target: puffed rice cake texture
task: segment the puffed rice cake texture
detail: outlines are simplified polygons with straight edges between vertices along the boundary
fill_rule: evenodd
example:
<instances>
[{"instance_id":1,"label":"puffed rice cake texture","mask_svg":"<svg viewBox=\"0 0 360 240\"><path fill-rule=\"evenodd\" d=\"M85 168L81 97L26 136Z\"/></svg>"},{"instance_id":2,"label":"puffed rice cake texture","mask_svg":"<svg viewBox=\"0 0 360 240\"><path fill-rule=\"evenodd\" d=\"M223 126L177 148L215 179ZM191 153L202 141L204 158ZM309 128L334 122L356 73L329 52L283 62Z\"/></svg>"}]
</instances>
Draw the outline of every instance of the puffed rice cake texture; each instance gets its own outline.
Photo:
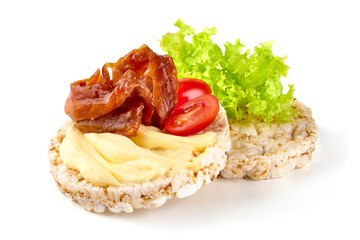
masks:
<instances>
[{"instance_id":1,"label":"puffed rice cake texture","mask_svg":"<svg viewBox=\"0 0 360 240\"><path fill-rule=\"evenodd\" d=\"M221 172L221 176L225 178L249 178L259 180L277 178L287 176L294 168L301 168L307 165L311 161L313 152L318 138L318 127L313 118L311 110L302 103L295 99L292 107L299 111L299 115L293 121L288 123L274 122L267 124L246 116L243 120L239 121L230 120L229 122L232 145L231 150L227 151L228 159L226 166Z\"/></svg>"},{"instance_id":2,"label":"puffed rice cake texture","mask_svg":"<svg viewBox=\"0 0 360 240\"><path fill-rule=\"evenodd\" d=\"M205 131L214 131L216 134L216 140L215 144L207 149L206 155L201 163L201 168L195 171L187 171L181 174L170 176L165 176L156 180L139 184L131 183L127 183L120 187L111 186L105 187L98 186L88 182L80 175L79 171L67 168L63 163L59 153L59 147L65 136L67 130L72 122L66 122L50 141L49 148L49 155L51 172L58 188L66 196L78 202L81 206L90 211L103 212L107 209L114 213L124 212L129 213L138 208L156 208L162 205L169 199L186 197L192 195L203 186L209 183L216 178L225 166L227 157L225 153L231 147L229 127L225 110L221 107L218 115L214 121Z\"/></svg>"}]
</instances>

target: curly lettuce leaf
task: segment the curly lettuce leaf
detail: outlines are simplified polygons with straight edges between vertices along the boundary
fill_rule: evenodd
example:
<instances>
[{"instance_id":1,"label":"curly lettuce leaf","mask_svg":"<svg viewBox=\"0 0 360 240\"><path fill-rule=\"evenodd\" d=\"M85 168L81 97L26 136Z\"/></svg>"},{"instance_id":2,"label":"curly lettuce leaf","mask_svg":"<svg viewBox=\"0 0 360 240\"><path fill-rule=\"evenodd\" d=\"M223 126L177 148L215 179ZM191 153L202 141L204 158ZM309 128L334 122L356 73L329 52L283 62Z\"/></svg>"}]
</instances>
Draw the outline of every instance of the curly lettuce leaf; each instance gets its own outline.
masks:
<instances>
[{"instance_id":1,"label":"curly lettuce leaf","mask_svg":"<svg viewBox=\"0 0 360 240\"><path fill-rule=\"evenodd\" d=\"M274 56L272 52L272 48L273 42L269 41L262 43L255 47L253 52L248 49L237 39L234 44L227 42L224 45L225 49L224 53L218 45L211 40L211 36L217 33L216 28L205 28L202 32L196 33L194 29L187 25L180 19L175 22L175 26L179 28L178 32L165 34L160 41L160 47L172 57L177 68L179 78L191 77L201 79L207 82L213 90L213 94L217 97L226 111L229 119L234 118L240 121L245 114L261 117L264 121L268 123L274 120L285 121L291 121L292 118L298 115L297 111L291 107L293 100L294 86L290 85L287 93L283 94L283 87L280 80L281 77L286 77L289 67L285 64L286 56L282 57ZM185 36L191 36L191 43L185 40Z\"/></svg>"}]
</instances>

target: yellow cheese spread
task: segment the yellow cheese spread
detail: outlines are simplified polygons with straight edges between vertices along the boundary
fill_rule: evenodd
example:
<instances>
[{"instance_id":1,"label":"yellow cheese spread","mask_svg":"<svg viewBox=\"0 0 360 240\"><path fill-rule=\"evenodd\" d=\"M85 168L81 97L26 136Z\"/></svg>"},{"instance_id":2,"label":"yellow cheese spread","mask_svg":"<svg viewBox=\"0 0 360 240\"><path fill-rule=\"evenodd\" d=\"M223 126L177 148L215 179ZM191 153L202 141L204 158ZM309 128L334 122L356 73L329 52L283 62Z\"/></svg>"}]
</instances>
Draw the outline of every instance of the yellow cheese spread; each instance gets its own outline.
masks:
<instances>
[{"instance_id":1,"label":"yellow cheese spread","mask_svg":"<svg viewBox=\"0 0 360 240\"><path fill-rule=\"evenodd\" d=\"M82 133L73 124L67 131L66 135L60 147L60 156L64 163L68 168L78 170L86 181L102 186L120 186L124 183L130 182L135 183L141 183L153 180L162 176L168 176L191 170L199 169L201 166L201 161L206 153L208 147L214 145L216 136L214 132L207 132L203 134L184 137L177 136L163 133L158 129L154 127L140 126L137 137L128 138L121 135L109 133Z\"/></svg>"}]
</instances>

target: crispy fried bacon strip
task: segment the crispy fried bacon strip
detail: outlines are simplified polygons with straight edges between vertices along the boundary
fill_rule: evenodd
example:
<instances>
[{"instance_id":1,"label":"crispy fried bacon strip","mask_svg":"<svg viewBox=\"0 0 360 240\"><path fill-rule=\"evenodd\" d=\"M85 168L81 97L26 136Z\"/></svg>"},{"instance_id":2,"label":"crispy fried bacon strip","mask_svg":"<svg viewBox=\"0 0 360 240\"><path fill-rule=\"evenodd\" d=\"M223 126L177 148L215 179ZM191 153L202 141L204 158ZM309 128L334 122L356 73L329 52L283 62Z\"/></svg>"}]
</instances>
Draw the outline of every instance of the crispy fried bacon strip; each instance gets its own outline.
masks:
<instances>
[{"instance_id":1,"label":"crispy fried bacon strip","mask_svg":"<svg viewBox=\"0 0 360 240\"><path fill-rule=\"evenodd\" d=\"M153 125L161 128L177 102L177 94L178 84L176 68L170 56L166 55L162 56L155 53L145 45L134 50L114 63L107 63L103 66L102 71L98 69L90 78L74 82L70 86L70 93L65 105L65 111L76 124L79 129L84 132L109 132L121 134L127 136L135 136L138 128L141 122L146 125ZM110 77L109 70L110 68L113 76Z\"/></svg>"},{"instance_id":2,"label":"crispy fried bacon strip","mask_svg":"<svg viewBox=\"0 0 360 240\"><path fill-rule=\"evenodd\" d=\"M89 119L83 120L76 122L76 127L81 131L85 133L93 132L98 133L108 132L113 133L120 134L128 137L135 136L138 129L140 125L142 119L144 107L143 101L139 98L135 97L129 97L121 106L110 112L93 120Z\"/></svg>"}]
</instances>

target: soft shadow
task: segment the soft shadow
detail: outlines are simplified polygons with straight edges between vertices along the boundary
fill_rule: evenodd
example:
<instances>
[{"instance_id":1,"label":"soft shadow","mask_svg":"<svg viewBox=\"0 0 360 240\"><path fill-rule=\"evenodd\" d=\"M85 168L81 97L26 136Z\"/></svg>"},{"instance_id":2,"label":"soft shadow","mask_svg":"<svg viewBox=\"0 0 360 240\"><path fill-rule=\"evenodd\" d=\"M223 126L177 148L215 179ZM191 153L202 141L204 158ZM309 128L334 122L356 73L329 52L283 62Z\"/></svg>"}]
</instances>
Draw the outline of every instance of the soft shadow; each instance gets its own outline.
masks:
<instances>
[{"instance_id":1,"label":"soft shadow","mask_svg":"<svg viewBox=\"0 0 360 240\"><path fill-rule=\"evenodd\" d=\"M288 214L301 208L306 208L313 203L313 199L309 196L316 190L318 195L325 191L324 184L325 179L329 184L325 184L331 187L331 182L336 180L338 173L343 169L347 160L348 148L348 143L347 134L333 129L320 129L320 136L316 151L313 158L313 162L303 169L298 169L294 171L287 177L279 179L260 181L237 179L228 179L218 178L212 183L204 187L194 195L183 199L174 199L170 200L161 207L156 209L139 209L130 214L123 213L117 214L109 212L101 214L101 217L111 218L118 221L136 224L140 227L156 229L166 228L175 230L184 229L192 229L238 223L271 217L275 214L278 216L282 214ZM289 202L295 202L299 205L295 208ZM301 197L302 201L297 200ZM322 189L318 192L316 189Z\"/></svg>"}]
</instances>

